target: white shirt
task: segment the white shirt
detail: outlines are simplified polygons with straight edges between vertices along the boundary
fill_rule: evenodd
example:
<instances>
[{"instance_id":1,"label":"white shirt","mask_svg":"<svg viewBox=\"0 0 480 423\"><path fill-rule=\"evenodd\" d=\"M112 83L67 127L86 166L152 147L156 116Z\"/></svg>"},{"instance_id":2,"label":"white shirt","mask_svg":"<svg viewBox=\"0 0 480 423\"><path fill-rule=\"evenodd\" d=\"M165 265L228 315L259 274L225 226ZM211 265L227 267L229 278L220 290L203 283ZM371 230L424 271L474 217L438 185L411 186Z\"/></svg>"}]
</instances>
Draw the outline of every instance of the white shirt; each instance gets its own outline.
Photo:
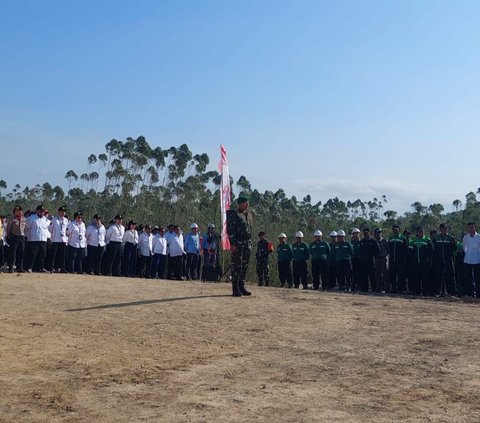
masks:
<instances>
[{"instance_id":1,"label":"white shirt","mask_svg":"<svg viewBox=\"0 0 480 423\"><path fill-rule=\"evenodd\" d=\"M52 242L58 243L62 243L62 242L66 244L68 240L66 233L66 229L69 222L67 218L58 216L53 217L51 222L49 226L49 231L51 235Z\"/></svg>"},{"instance_id":2,"label":"white shirt","mask_svg":"<svg viewBox=\"0 0 480 423\"><path fill-rule=\"evenodd\" d=\"M142 256L150 256L152 253L152 244L153 238L152 234L147 234L146 232L142 232L139 237L138 249L140 252Z\"/></svg>"},{"instance_id":3,"label":"white shirt","mask_svg":"<svg viewBox=\"0 0 480 423\"><path fill-rule=\"evenodd\" d=\"M46 242L48 238L47 233L48 233L49 221L44 216L40 217L35 213L26 220L25 233L28 242L39 241Z\"/></svg>"},{"instance_id":4,"label":"white shirt","mask_svg":"<svg viewBox=\"0 0 480 423\"><path fill-rule=\"evenodd\" d=\"M86 230L86 235L87 245L98 247L102 247L105 246L105 239L106 229L102 223L99 228L96 224L91 223Z\"/></svg>"},{"instance_id":5,"label":"white shirt","mask_svg":"<svg viewBox=\"0 0 480 423\"><path fill-rule=\"evenodd\" d=\"M186 254L185 253L183 245L183 235L178 235L176 234L170 238L168 242L169 255L172 257L181 256L181 255Z\"/></svg>"},{"instance_id":6,"label":"white shirt","mask_svg":"<svg viewBox=\"0 0 480 423\"><path fill-rule=\"evenodd\" d=\"M129 230L125 231L122 241L123 241L123 244L129 242L135 245L137 245L139 240L138 236L138 232L134 229L133 230Z\"/></svg>"},{"instance_id":7,"label":"white shirt","mask_svg":"<svg viewBox=\"0 0 480 423\"><path fill-rule=\"evenodd\" d=\"M472 236L468 233L463 239L463 246L465 253L464 263L469 264L480 264L480 236L477 232Z\"/></svg>"},{"instance_id":8,"label":"white shirt","mask_svg":"<svg viewBox=\"0 0 480 423\"><path fill-rule=\"evenodd\" d=\"M168 255L167 254L167 239L159 234L157 234L153 237L152 244L152 250L154 254Z\"/></svg>"},{"instance_id":9,"label":"white shirt","mask_svg":"<svg viewBox=\"0 0 480 423\"><path fill-rule=\"evenodd\" d=\"M111 225L110 225L106 231L106 233L105 238L107 243L111 241L116 242L122 242L125 231L125 230L124 226L115 223Z\"/></svg>"},{"instance_id":10,"label":"white shirt","mask_svg":"<svg viewBox=\"0 0 480 423\"><path fill-rule=\"evenodd\" d=\"M71 221L67 227L68 245L75 248L86 248L86 230L84 222Z\"/></svg>"}]
</instances>

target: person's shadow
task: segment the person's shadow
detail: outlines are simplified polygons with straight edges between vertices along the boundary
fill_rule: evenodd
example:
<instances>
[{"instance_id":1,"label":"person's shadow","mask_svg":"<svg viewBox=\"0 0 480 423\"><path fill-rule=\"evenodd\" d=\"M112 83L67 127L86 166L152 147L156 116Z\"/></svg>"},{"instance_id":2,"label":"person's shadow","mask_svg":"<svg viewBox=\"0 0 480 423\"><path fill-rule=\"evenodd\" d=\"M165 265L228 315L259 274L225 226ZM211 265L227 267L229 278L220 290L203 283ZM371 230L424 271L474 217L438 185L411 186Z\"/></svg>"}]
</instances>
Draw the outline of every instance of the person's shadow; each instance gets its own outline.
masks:
<instances>
[{"instance_id":1,"label":"person's shadow","mask_svg":"<svg viewBox=\"0 0 480 423\"><path fill-rule=\"evenodd\" d=\"M159 303L180 301L187 300L203 299L214 298L231 297L231 295L223 294L219 295L193 296L183 297L179 297L145 300L122 303L106 304L88 307L83 308L69 309L63 311L70 312L75 312L91 310L96 310L127 307L145 305Z\"/></svg>"}]
</instances>

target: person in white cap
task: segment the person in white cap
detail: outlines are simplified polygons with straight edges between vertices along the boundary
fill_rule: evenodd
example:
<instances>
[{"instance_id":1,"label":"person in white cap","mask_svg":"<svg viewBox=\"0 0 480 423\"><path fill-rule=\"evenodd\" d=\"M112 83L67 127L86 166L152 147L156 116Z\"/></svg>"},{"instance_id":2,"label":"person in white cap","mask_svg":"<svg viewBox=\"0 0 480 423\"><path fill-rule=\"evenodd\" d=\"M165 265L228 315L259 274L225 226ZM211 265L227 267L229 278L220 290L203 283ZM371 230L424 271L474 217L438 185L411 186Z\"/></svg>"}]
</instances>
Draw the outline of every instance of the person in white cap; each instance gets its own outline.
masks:
<instances>
[{"instance_id":1,"label":"person in white cap","mask_svg":"<svg viewBox=\"0 0 480 423\"><path fill-rule=\"evenodd\" d=\"M351 243L353 248L352 267L352 277L351 290L354 291L359 288L360 274L360 229L356 228L352 229L350 244Z\"/></svg>"},{"instance_id":2,"label":"person in white cap","mask_svg":"<svg viewBox=\"0 0 480 423\"><path fill-rule=\"evenodd\" d=\"M328 243L322 240L322 233L319 229L314 232L314 241L310 244L309 248L311 256L311 264L313 288L315 290L320 289L320 276L322 283L322 290L326 290L328 285L328 265L331 251Z\"/></svg>"},{"instance_id":3,"label":"person in white cap","mask_svg":"<svg viewBox=\"0 0 480 423\"><path fill-rule=\"evenodd\" d=\"M353 248L349 241L345 240L346 233L342 230L337 230L337 241L334 246L334 250L336 273L338 284L338 289L343 291L344 290L351 290L351 259L353 255Z\"/></svg>"},{"instance_id":4,"label":"person in white cap","mask_svg":"<svg viewBox=\"0 0 480 423\"><path fill-rule=\"evenodd\" d=\"M198 278L197 271L198 267L198 263L200 256L200 237L198 233L198 226L195 222L190 225L190 232L185 236L184 243L184 249L186 253L187 257L186 264L186 280L195 280Z\"/></svg>"},{"instance_id":5,"label":"person in white cap","mask_svg":"<svg viewBox=\"0 0 480 423\"><path fill-rule=\"evenodd\" d=\"M291 262L293 258L292 250L290 245L286 243L287 237L285 233L281 233L279 236L279 243L277 246L277 260L279 277L280 283L280 287L285 287L292 288L292 281Z\"/></svg>"},{"instance_id":6,"label":"person in white cap","mask_svg":"<svg viewBox=\"0 0 480 423\"><path fill-rule=\"evenodd\" d=\"M336 270L335 265L334 246L336 242L337 238L337 234L336 231L333 231L329 234L330 238L330 242L329 244L331 252L329 262L329 266L328 283L327 290L333 288L335 288L336 284Z\"/></svg>"},{"instance_id":7,"label":"person in white cap","mask_svg":"<svg viewBox=\"0 0 480 423\"><path fill-rule=\"evenodd\" d=\"M295 288L299 288L300 283L302 283L303 289L308 289L308 272L307 261L310 255L309 249L307 244L303 240L304 235L301 231L297 231L295 235L295 241L292 245L293 261L293 280Z\"/></svg>"}]
</instances>

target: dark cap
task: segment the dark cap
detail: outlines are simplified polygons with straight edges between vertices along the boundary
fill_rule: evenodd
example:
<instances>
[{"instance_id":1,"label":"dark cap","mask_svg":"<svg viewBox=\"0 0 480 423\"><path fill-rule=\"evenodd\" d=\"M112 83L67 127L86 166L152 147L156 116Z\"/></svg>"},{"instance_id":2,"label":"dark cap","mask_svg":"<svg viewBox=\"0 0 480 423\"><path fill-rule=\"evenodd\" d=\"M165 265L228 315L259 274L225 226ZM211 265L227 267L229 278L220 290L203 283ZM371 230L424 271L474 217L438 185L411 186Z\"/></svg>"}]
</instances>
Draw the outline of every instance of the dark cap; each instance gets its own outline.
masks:
<instances>
[{"instance_id":1,"label":"dark cap","mask_svg":"<svg viewBox=\"0 0 480 423\"><path fill-rule=\"evenodd\" d=\"M416 229L417 233L419 231L424 231L424 228L421 226L417 226Z\"/></svg>"},{"instance_id":2,"label":"dark cap","mask_svg":"<svg viewBox=\"0 0 480 423\"><path fill-rule=\"evenodd\" d=\"M368 227L364 227L366 228L363 228L363 232L370 232L370 229Z\"/></svg>"},{"instance_id":3,"label":"dark cap","mask_svg":"<svg viewBox=\"0 0 480 423\"><path fill-rule=\"evenodd\" d=\"M147 229L152 229L152 226L150 224L146 224L144 228Z\"/></svg>"},{"instance_id":4,"label":"dark cap","mask_svg":"<svg viewBox=\"0 0 480 423\"><path fill-rule=\"evenodd\" d=\"M249 198L245 195L240 195L237 199L237 201L236 199L237 204L241 204L249 201Z\"/></svg>"},{"instance_id":5,"label":"dark cap","mask_svg":"<svg viewBox=\"0 0 480 423\"><path fill-rule=\"evenodd\" d=\"M60 206L58 209L59 213L61 211L66 212L66 207L64 206Z\"/></svg>"},{"instance_id":6,"label":"dark cap","mask_svg":"<svg viewBox=\"0 0 480 423\"><path fill-rule=\"evenodd\" d=\"M78 217L83 217L83 213L79 211L76 211L74 214L74 219L76 219Z\"/></svg>"},{"instance_id":7,"label":"dark cap","mask_svg":"<svg viewBox=\"0 0 480 423\"><path fill-rule=\"evenodd\" d=\"M133 220L131 220L129 221L127 226L136 225L136 222Z\"/></svg>"},{"instance_id":8,"label":"dark cap","mask_svg":"<svg viewBox=\"0 0 480 423\"><path fill-rule=\"evenodd\" d=\"M382 233L383 232L381 228L375 228L374 231L374 233Z\"/></svg>"},{"instance_id":9,"label":"dark cap","mask_svg":"<svg viewBox=\"0 0 480 423\"><path fill-rule=\"evenodd\" d=\"M437 230L433 229L431 231L430 229L430 234L437 234Z\"/></svg>"},{"instance_id":10,"label":"dark cap","mask_svg":"<svg viewBox=\"0 0 480 423\"><path fill-rule=\"evenodd\" d=\"M95 214L93 217L93 219L101 220L102 219L100 215L99 214Z\"/></svg>"},{"instance_id":11,"label":"dark cap","mask_svg":"<svg viewBox=\"0 0 480 423\"><path fill-rule=\"evenodd\" d=\"M397 224L393 224L392 227L392 229L400 229L400 226Z\"/></svg>"},{"instance_id":12,"label":"dark cap","mask_svg":"<svg viewBox=\"0 0 480 423\"><path fill-rule=\"evenodd\" d=\"M439 229L449 228L448 227L446 223L442 223L439 225Z\"/></svg>"},{"instance_id":13,"label":"dark cap","mask_svg":"<svg viewBox=\"0 0 480 423\"><path fill-rule=\"evenodd\" d=\"M124 218L119 214L117 214L114 219L115 220L121 220Z\"/></svg>"},{"instance_id":14,"label":"dark cap","mask_svg":"<svg viewBox=\"0 0 480 423\"><path fill-rule=\"evenodd\" d=\"M36 211L43 210L41 211L45 210L43 205L38 205L35 210Z\"/></svg>"},{"instance_id":15,"label":"dark cap","mask_svg":"<svg viewBox=\"0 0 480 423\"><path fill-rule=\"evenodd\" d=\"M403 232L404 235L411 235L411 231L407 229L406 228Z\"/></svg>"},{"instance_id":16,"label":"dark cap","mask_svg":"<svg viewBox=\"0 0 480 423\"><path fill-rule=\"evenodd\" d=\"M21 206L17 205L16 205L13 210L13 212L20 210L23 211L23 208Z\"/></svg>"}]
</instances>

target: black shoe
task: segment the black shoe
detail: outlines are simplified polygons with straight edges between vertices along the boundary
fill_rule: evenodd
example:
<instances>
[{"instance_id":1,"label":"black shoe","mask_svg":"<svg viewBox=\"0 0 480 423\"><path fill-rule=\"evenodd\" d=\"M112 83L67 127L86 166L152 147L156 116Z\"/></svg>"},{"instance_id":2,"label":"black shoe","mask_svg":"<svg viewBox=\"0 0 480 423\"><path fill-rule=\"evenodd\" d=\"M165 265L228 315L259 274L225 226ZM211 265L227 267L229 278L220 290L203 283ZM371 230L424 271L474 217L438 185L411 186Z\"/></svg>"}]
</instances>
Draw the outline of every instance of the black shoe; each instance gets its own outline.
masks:
<instances>
[{"instance_id":1,"label":"black shoe","mask_svg":"<svg viewBox=\"0 0 480 423\"><path fill-rule=\"evenodd\" d=\"M242 292L241 294L238 290L237 292L233 292L232 295L234 297L242 297Z\"/></svg>"},{"instance_id":2,"label":"black shoe","mask_svg":"<svg viewBox=\"0 0 480 423\"><path fill-rule=\"evenodd\" d=\"M252 295L251 292L247 291L245 288L241 288L240 289L239 288L241 295L245 296L249 296Z\"/></svg>"}]
</instances>

